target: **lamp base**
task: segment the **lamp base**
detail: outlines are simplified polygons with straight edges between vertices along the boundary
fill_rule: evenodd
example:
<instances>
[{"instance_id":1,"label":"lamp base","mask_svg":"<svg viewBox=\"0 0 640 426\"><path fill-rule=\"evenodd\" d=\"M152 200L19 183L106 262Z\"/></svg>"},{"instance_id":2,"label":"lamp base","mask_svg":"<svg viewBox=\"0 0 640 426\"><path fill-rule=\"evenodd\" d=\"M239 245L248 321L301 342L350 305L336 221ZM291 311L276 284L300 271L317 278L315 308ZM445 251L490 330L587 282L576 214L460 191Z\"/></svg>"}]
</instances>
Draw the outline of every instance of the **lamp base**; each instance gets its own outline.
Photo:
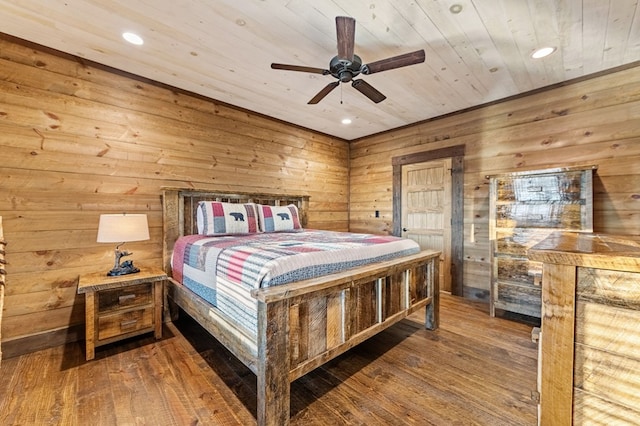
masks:
<instances>
[{"instance_id":1,"label":"lamp base","mask_svg":"<svg viewBox=\"0 0 640 426\"><path fill-rule=\"evenodd\" d=\"M141 270L134 266L132 261L125 261L117 267L115 267L107 273L107 276L118 276L130 274L139 272Z\"/></svg>"}]
</instances>

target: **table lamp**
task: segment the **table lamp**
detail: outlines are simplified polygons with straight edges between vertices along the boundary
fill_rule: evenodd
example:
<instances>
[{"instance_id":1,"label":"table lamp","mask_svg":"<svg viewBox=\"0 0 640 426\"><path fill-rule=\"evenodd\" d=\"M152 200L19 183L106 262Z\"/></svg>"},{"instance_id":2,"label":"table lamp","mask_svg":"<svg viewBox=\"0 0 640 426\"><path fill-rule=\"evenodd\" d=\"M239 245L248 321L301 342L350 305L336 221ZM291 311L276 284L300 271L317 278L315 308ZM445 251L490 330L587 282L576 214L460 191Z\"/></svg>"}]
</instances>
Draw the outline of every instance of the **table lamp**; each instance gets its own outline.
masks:
<instances>
[{"instance_id":1,"label":"table lamp","mask_svg":"<svg viewBox=\"0 0 640 426\"><path fill-rule=\"evenodd\" d=\"M120 263L121 258L132 254L131 252L119 250L125 242L149 240L149 234L147 218L146 214L123 214L101 214L99 222L97 238L97 243L119 243L115 249L115 261L113 269L106 274L109 276L119 276L139 272L139 268L135 267L132 260L128 260Z\"/></svg>"}]
</instances>

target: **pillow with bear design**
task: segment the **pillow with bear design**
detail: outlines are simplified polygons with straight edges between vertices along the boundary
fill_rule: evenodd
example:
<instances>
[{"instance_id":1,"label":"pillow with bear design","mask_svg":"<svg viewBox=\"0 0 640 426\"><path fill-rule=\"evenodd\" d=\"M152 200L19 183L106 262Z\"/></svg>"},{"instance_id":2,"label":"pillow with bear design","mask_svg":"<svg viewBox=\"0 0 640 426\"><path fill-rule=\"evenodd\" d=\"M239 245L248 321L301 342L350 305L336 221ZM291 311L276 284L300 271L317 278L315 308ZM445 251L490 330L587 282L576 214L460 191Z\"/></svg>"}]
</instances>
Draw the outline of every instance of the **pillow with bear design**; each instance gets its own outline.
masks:
<instances>
[{"instance_id":1,"label":"pillow with bear design","mask_svg":"<svg viewBox=\"0 0 640 426\"><path fill-rule=\"evenodd\" d=\"M255 203L233 203L213 201L199 201L197 209L197 221L198 233L204 235L237 234L244 234L260 232L256 207Z\"/></svg>"},{"instance_id":2,"label":"pillow with bear design","mask_svg":"<svg viewBox=\"0 0 640 426\"><path fill-rule=\"evenodd\" d=\"M279 206L257 205L258 209L261 228L263 232L273 232L299 230L302 229L297 208L295 205L291 204L286 206Z\"/></svg>"}]
</instances>

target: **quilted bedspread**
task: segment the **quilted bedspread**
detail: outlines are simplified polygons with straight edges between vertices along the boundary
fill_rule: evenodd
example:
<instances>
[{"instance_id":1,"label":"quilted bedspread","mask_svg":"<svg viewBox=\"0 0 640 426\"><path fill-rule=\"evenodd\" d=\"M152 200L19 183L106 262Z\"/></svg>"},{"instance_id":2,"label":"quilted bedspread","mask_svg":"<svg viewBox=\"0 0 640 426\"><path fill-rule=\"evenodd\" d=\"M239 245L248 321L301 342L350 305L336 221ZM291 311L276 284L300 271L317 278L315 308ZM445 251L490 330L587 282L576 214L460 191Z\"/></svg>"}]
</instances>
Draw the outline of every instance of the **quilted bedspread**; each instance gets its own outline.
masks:
<instances>
[{"instance_id":1,"label":"quilted bedspread","mask_svg":"<svg viewBox=\"0 0 640 426\"><path fill-rule=\"evenodd\" d=\"M191 235L180 238L175 244L172 261L173 278L218 308L245 329L250 335L255 336L256 330L257 302L250 294L252 289L284 284L325 275L363 265L420 252L419 246L414 241L390 236L311 230L297 232L263 233L228 236Z\"/></svg>"}]
</instances>

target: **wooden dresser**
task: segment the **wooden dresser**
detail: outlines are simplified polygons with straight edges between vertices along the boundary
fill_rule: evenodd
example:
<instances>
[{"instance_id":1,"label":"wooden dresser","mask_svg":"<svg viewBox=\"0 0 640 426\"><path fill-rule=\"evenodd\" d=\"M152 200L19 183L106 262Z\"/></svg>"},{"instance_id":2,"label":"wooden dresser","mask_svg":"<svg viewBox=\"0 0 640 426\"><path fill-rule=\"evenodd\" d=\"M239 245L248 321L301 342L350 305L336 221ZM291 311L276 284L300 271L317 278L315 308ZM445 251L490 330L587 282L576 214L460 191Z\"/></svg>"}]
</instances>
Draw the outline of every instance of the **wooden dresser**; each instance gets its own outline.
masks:
<instances>
[{"instance_id":1,"label":"wooden dresser","mask_svg":"<svg viewBox=\"0 0 640 426\"><path fill-rule=\"evenodd\" d=\"M540 398L539 425L601 424L606 425L640 425L640 236L631 237L560 232L553 234L529 250L529 258L543 263L542 295L543 303L538 376Z\"/></svg>"},{"instance_id":2,"label":"wooden dresser","mask_svg":"<svg viewBox=\"0 0 640 426\"><path fill-rule=\"evenodd\" d=\"M527 250L548 236L552 232L561 230L593 232L593 202L592 189L593 171L597 166L568 167L516 172L490 176L490 217L491 261L492 265L491 282L490 313L493 317L498 309L540 318L541 296L540 284L542 273L540 263L530 261L527 257Z\"/></svg>"}]
</instances>

